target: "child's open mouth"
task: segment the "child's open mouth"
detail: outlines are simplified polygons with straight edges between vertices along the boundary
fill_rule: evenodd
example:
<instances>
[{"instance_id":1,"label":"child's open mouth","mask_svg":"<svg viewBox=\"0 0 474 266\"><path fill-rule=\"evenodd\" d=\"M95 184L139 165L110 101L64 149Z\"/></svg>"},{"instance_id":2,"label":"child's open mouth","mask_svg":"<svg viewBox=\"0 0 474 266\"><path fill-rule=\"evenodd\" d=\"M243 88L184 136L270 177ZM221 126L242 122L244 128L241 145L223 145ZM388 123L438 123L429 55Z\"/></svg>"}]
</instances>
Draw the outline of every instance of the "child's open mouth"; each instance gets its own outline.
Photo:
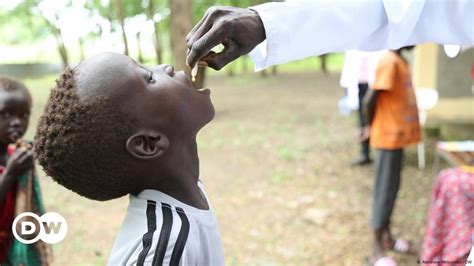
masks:
<instances>
[{"instance_id":1,"label":"child's open mouth","mask_svg":"<svg viewBox=\"0 0 474 266\"><path fill-rule=\"evenodd\" d=\"M201 93L208 95L210 94L210 89L208 88L199 88L195 86L194 82L192 82L187 76L186 78L194 89L198 92Z\"/></svg>"},{"instance_id":2,"label":"child's open mouth","mask_svg":"<svg viewBox=\"0 0 474 266\"><path fill-rule=\"evenodd\" d=\"M180 74L185 79L188 84L198 92L201 93L208 95L210 94L210 89L208 88L197 88L194 83L194 81L193 83L189 77L185 75L184 71L178 71L174 73L176 74Z\"/></svg>"},{"instance_id":3,"label":"child's open mouth","mask_svg":"<svg viewBox=\"0 0 474 266\"><path fill-rule=\"evenodd\" d=\"M16 130L15 130L8 132L8 137L11 142L14 142L18 140L21 136L22 135L20 131Z\"/></svg>"},{"instance_id":4,"label":"child's open mouth","mask_svg":"<svg viewBox=\"0 0 474 266\"><path fill-rule=\"evenodd\" d=\"M198 92L201 93L208 95L210 95L210 89L206 88L200 88L202 89L197 89Z\"/></svg>"}]
</instances>

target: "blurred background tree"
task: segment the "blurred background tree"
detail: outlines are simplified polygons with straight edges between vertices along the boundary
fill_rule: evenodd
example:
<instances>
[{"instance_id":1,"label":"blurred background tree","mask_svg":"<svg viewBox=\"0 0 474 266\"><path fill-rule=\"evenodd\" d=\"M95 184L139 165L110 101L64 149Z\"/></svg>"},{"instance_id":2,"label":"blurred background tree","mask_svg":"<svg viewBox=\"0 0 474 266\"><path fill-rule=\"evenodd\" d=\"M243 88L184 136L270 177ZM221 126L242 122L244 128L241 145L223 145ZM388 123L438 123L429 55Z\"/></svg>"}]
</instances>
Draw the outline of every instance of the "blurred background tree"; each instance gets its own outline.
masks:
<instances>
[{"instance_id":1,"label":"blurred background tree","mask_svg":"<svg viewBox=\"0 0 474 266\"><path fill-rule=\"evenodd\" d=\"M2 20L7 21L6 25L13 26L9 23L17 23L15 28L19 28L22 29L20 36L11 32L2 35L7 39L11 38L16 41L13 43L29 42L33 42L41 38L46 38L49 34L53 35L56 41L57 48L63 67L69 65L69 58L67 49L63 39L61 24L61 20L64 13L65 8L71 7L71 1L61 1L53 8L49 8L44 5L44 1L40 0L28 0L24 1L20 1L10 12L4 12L2 15ZM29 34L30 38L27 37Z\"/></svg>"},{"instance_id":2,"label":"blurred background tree","mask_svg":"<svg viewBox=\"0 0 474 266\"><path fill-rule=\"evenodd\" d=\"M247 7L267 2L266 0L105 0L68 0L64 1L46 0L14 0L0 2L0 33L3 37L0 41L0 63L60 63L62 67L76 64L85 58L102 51L114 51L128 55L145 64L153 64L172 63L178 69L184 69L189 75L190 71L185 62L186 48L186 35L204 14L209 7L215 5L228 5L240 7ZM222 72L230 76L250 71L252 64L246 55L227 66ZM311 67L302 67L302 69L327 69L325 56L311 63ZM203 87L207 70L203 68L198 71L196 86ZM277 75L277 66L258 74L265 78L268 74ZM51 48L54 42L56 47L53 53Z\"/></svg>"}]
</instances>

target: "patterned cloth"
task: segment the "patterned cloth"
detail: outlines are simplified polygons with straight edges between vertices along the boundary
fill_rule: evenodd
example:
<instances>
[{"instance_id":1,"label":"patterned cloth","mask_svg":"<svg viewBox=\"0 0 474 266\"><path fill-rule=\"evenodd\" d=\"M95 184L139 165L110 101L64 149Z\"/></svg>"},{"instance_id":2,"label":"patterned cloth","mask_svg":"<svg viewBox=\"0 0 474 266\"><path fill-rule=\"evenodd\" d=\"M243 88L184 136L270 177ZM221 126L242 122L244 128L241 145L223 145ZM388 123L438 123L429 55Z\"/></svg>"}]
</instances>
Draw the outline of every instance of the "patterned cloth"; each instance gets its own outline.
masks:
<instances>
[{"instance_id":1,"label":"patterned cloth","mask_svg":"<svg viewBox=\"0 0 474 266\"><path fill-rule=\"evenodd\" d=\"M18 177L7 194L4 202L0 207L0 237L5 236L0 243L0 256L0 264L11 265L24 265L29 266L50 265L52 258L52 253L51 246L41 241L28 245L24 244L13 238L11 231L12 224L15 217L21 213L26 212L33 212L40 216L45 212L38 181L33 167L33 169ZM15 150L15 146L9 146L8 155L12 155ZM0 174L4 170L3 166L0 166Z\"/></svg>"},{"instance_id":2,"label":"patterned cloth","mask_svg":"<svg viewBox=\"0 0 474 266\"><path fill-rule=\"evenodd\" d=\"M11 226L13 222L15 211L15 203L17 182L12 183L12 189L6 193L2 203L0 203L0 263L4 261L7 255L9 249L12 242L11 233ZM0 165L0 175L2 175L4 171L4 167Z\"/></svg>"},{"instance_id":3,"label":"patterned cloth","mask_svg":"<svg viewBox=\"0 0 474 266\"><path fill-rule=\"evenodd\" d=\"M453 168L442 171L437 178L433 190L431 204L428 214L428 218L421 255L421 259L426 260L438 261L442 260L446 261L465 260L471 248L471 237L474 232L474 173L471 171L466 171L461 168ZM440 265L453 265L451 264L437 264Z\"/></svg>"}]
</instances>

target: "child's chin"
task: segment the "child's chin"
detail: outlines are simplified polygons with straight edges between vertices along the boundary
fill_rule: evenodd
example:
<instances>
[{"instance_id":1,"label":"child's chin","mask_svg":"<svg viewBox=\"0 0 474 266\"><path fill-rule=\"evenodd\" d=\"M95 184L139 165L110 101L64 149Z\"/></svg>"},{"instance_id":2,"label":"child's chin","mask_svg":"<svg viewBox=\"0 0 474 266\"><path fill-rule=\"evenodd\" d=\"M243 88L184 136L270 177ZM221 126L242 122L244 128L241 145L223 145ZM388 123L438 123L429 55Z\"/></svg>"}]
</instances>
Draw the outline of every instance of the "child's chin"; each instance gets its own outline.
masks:
<instances>
[{"instance_id":1,"label":"child's chin","mask_svg":"<svg viewBox=\"0 0 474 266\"><path fill-rule=\"evenodd\" d=\"M8 140L9 138L10 143L15 143L19 140L24 136L24 133L20 132L15 132L8 135Z\"/></svg>"},{"instance_id":2,"label":"child's chin","mask_svg":"<svg viewBox=\"0 0 474 266\"><path fill-rule=\"evenodd\" d=\"M207 124L211 121L212 121L215 116L215 109L212 103L211 102L209 109L207 110L207 114L206 119L207 117L205 124Z\"/></svg>"},{"instance_id":3,"label":"child's chin","mask_svg":"<svg viewBox=\"0 0 474 266\"><path fill-rule=\"evenodd\" d=\"M201 120L202 122L198 127L199 130L206 126L208 124L212 121L215 115L215 112L213 108L212 111L212 112L207 113L207 116Z\"/></svg>"},{"instance_id":4,"label":"child's chin","mask_svg":"<svg viewBox=\"0 0 474 266\"><path fill-rule=\"evenodd\" d=\"M9 140L10 143L12 144L17 142L20 138L21 137L10 137Z\"/></svg>"}]
</instances>

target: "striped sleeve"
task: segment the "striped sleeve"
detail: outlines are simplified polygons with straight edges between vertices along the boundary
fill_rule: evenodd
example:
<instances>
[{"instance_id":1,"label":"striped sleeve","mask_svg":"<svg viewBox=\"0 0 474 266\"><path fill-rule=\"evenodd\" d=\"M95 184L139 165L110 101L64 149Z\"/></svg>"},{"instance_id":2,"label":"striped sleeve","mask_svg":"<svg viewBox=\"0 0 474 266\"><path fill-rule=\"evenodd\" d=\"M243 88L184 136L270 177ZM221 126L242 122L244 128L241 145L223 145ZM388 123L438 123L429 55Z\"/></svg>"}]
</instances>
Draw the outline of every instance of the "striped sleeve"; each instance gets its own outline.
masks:
<instances>
[{"instance_id":1,"label":"striped sleeve","mask_svg":"<svg viewBox=\"0 0 474 266\"><path fill-rule=\"evenodd\" d=\"M178 207L174 207L166 203L158 203L148 199L146 212L147 226L147 230L144 234L141 240L142 244L139 246L140 252L139 252L136 265L140 266L145 265L182 265L184 251L189 234L190 227L190 223L187 215L183 209Z\"/></svg>"}]
</instances>

